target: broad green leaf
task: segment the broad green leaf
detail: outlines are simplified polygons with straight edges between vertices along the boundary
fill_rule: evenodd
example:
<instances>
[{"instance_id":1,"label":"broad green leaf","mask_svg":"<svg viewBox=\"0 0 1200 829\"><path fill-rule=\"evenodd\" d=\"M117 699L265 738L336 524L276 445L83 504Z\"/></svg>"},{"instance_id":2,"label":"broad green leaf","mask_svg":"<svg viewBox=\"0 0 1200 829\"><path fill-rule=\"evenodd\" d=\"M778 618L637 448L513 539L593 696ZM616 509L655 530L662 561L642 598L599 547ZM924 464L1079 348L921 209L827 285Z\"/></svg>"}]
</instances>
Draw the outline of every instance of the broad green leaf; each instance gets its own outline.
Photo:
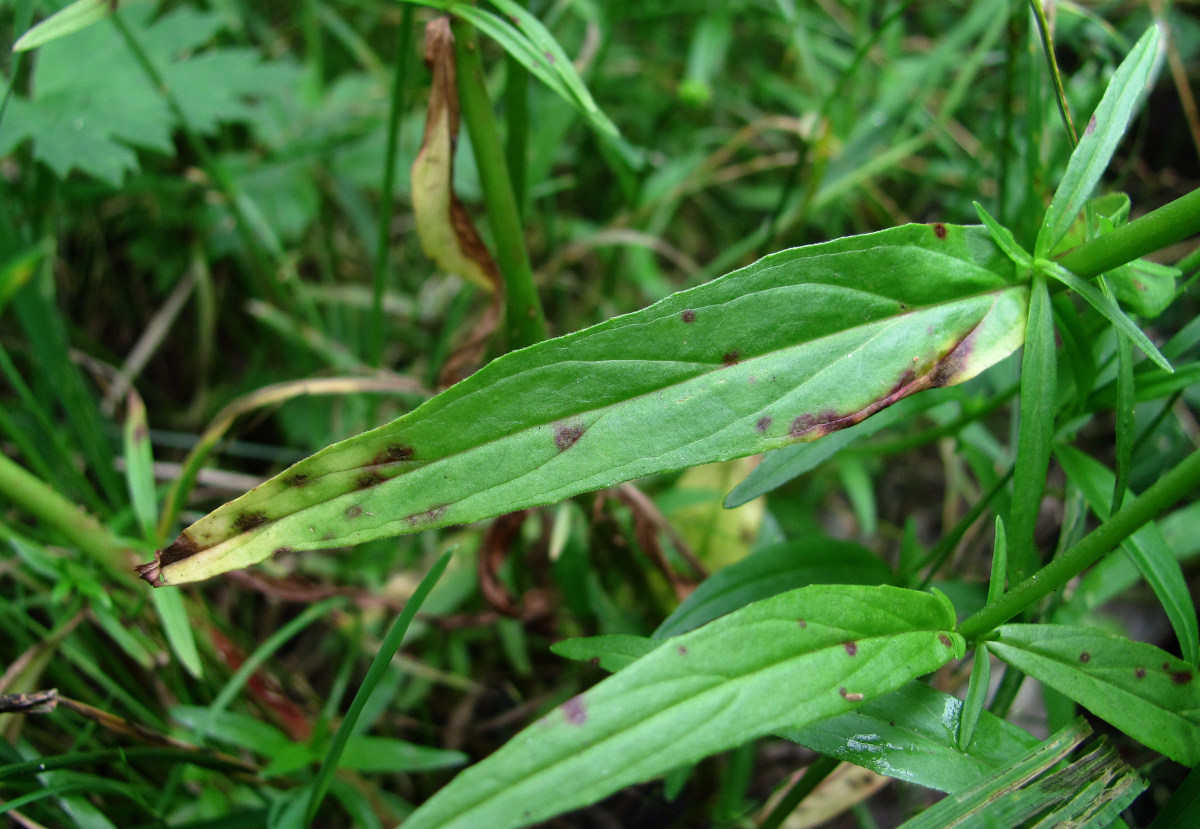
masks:
<instances>
[{"instance_id":1,"label":"broad green leaf","mask_svg":"<svg viewBox=\"0 0 1200 829\"><path fill-rule=\"evenodd\" d=\"M1021 374L1020 418L1012 502L1008 527L1008 545L1009 583L1016 584L1035 571L1039 558L1034 543L1034 528L1042 500L1054 431L1056 392L1056 354L1052 311L1044 276L1035 273L1029 306Z\"/></svg>"},{"instance_id":2,"label":"broad green leaf","mask_svg":"<svg viewBox=\"0 0 1200 829\"><path fill-rule=\"evenodd\" d=\"M85 28L111 14L116 7L116 3L111 0L76 0L76 2L60 10L27 31L13 44L12 51L17 52L32 50L49 42Z\"/></svg>"},{"instance_id":3,"label":"broad green leaf","mask_svg":"<svg viewBox=\"0 0 1200 829\"><path fill-rule=\"evenodd\" d=\"M729 459L818 438L850 426L918 391L963 382L1012 352L1023 338L1028 289L1012 280L1012 266L980 228L913 225L782 252L713 282L673 296L641 311L504 356L393 423L327 448L190 526L142 572L152 584L194 581L261 561L277 551L326 548L475 520L564 498L641 476Z\"/></svg>"},{"instance_id":4,"label":"broad green leaf","mask_svg":"<svg viewBox=\"0 0 1200 829\"><path fill-rule=\"evenodd\" d=\"M966 790L952 794L902 825L902 829L947 829L951 827L992 827L1032 826L1038 829L1071 826L1101 827L1110 825L1146 786L1134 770L1124 763L1111 744L1102 738L1090 744L1086 753L1067 766L1056 768L1089 733L1090 729L1081 718L1037 746L1026 756Z\"/></svg>"},{"instance_id":5,"label":"broad green leaf","mask_svg":"<svg viewBox=\"0 0 1200 829\"><path fill-rule=\"evenodd\" d=\"M844 713L964 654L965 642L952 632L953 614L937 596L890 587L816 586L795 590L749 606L666 643L583 694L570 699L449 784L405 821L405 829L488 827L494 829L527 825L588 804L622 788L784 728L800 727L835 714Z\"/></svg>"},{"instance_id":6,"label":"broad green leaf","mask_svg":"<svg viewBox=\"0 0 1200 829\"><path fill-rule=\"evenodd\" d=\"M654 639L663 639L689 631L750 603L796 588L813 584L888 584L895 580L892 572L879 556L857 543L822 537L815 537L771 545L755 552L743 560L717 571L700 584L654 632Z\"/></svg>"},{"instance_id":7,"label":"broad green leaf","mask_svg":"<svg viewBox=\"0 0 1200 829\"><path fill-rule=\"evenodd\" d=\"M1037 745L1037 739L1016 726L985 711L978 718L970 751L959 750L958 743L963 702L920 682L910 682L895 691L865 704L857 711L828 718L802 728L782 730L779 735L828 756L859 765L878 773L945 792L958 792L1007 767Z\"/></svg>"},{"instance_id":8,"label":"broad green leaf","mask_svg":"<svg viewBox=\"0 0 1200 829\"><path fill-rule=\"evenodd\" d=\"M1147 30L1117 69L1070 159L1067 169L1046 213L1035 246L1036 258L1044 258L1067 232L1103 174L1129 122L1135 106L1145 87L1156 60L1160 37L1159 29L1156 23Z\"/></svg>"},{"instance_id":9,"label":"broad green leaf","mask_svg":"<svg viewBox=\"0 0 1200 829\"><path fill-rule=\"evenodd\" d=\"M603 669L610 672L615 672L623 669L659 646L662 642L646 637L627 634L609 634L596 636L567 639L551 645L551 651L562 657L578 661L588 661L593 660Z\"/></svg>"},{"instance_id":10,"label":"broad green leaf","mask_svg":"<svg viewBox=\"0 0 1200 829\"><path fill-rule=\"evenodd\" d=\"M1122 543L1121 548L1133 562L1164 608L1179 641L1184 659L1194 665L1200 664L1200 634L1195 607L1181 565L1170 548L1159 526L1151 521ZM1112 491L1115 476L1102 463L1073 447L1058 446L1055 453L1068 478L1083 494L1091 508L1102 521L1108 519L1111 513L1109 498Z\"/></svg>"},{"instance_id":11,"label":"broad green leaf","mask_svg":"<svg viewBox=\"0 0 1200 829\"><path fill-rule=\"evenodd\" d=\"M1012 624L999 627L997 639L989 642L989 649L1001 659L1070 698L1149 747L1189 767L1200 761L1200 697L1195 668L1157 647L1077 626Z\"/></svg>"}]
</instances>

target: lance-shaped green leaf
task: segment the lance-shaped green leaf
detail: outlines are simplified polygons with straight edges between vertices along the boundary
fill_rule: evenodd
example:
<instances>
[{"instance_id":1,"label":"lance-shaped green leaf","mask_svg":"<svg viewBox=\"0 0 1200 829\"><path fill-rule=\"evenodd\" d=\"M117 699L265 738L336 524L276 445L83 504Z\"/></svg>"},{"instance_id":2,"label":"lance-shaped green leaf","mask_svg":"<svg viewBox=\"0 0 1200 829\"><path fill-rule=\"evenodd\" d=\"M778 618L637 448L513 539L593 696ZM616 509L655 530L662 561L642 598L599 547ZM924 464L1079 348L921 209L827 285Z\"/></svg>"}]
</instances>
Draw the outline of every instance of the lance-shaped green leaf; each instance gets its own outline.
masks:
<instances>
[{"instance_id":1,"label":"lance-shaped green leaf","mask_svg":"<svg viewBox=\"0 0 1200 829\"><path fill-rule=\"evenodd\" d=\"M962 724L963 702L920 682L910 682L892 693L866 703L859 710L825 719L803 728L785 729L779 735L824 754L868 768L874 772L945 792L959 792L1004 769L1026 754L1038 741L1034 736L985 711L980 713L975 726L975 738L968 752L958 748L958 735Z\"/></svg>"},{"instance_id":2,"label":"lance-shaped green leaf","mask_svg":"<svg viewBox=\"0 0 1200 829\"><path fill-rule=\"evenodd\" d=\"M1129 122L1135 106L1142 94L1156 59L1160 37L1158 26L1153 24L1142 36L1126 58L1117 69L1070 159L1068 167L1047 211L1035 245L1035 255L1039 258L1045 257L1067 233L1106 168Z\"/></svg>"},{"instance_id":3,"label":"lance-shaped green leaf","mask_svg":"<svg viewBox=\"0 0 1200 829\"><path fill-rule=\"evenodd\" d=\"M1054 688L1149 747L1189 767L1200 761L1200 695L1194 667L1155 646L1077 626L1011 624L998 628L999 637L987 645L992 653L1030 676Z\"/></svg>"},{"instance_id":4,"label":"lance-shaped green leaf","mask_svg":"<svg viewBox=\"0 0 1200 829\"><path fill-rule=\"evenodd\" d=\"M638 312L506 355L393 423L327 448L195 523L141 571L152 584L189 582L261 561L276 552L325 548L474 520L557 500L648 474L739 457L821 437L859 422L915 392L965 381L1012 352L1022 341L1029 289L1013 278L1013 266L981 228L913 225L778 253L711 283L680 293Z\"/></svg>"},{"instance_id":5,"label":"lance-shaped green leaf","mask_svg":"<svg viewBox=\"0 0 1200 829\"><path fill-rule=\"evenodd\" d=\"M619 789L783 728L803 726L823 718L856 709L862 701L885 693L964 654L964 641L953 632L953 608L934 595L884 586L814 586L795 590L748 606L699 629L666 642L585 693L567 701L484 760L459 776L405 821L405 829L488 827L494 829L527 825L595 801Z\"/></svg>"}]
</instances>

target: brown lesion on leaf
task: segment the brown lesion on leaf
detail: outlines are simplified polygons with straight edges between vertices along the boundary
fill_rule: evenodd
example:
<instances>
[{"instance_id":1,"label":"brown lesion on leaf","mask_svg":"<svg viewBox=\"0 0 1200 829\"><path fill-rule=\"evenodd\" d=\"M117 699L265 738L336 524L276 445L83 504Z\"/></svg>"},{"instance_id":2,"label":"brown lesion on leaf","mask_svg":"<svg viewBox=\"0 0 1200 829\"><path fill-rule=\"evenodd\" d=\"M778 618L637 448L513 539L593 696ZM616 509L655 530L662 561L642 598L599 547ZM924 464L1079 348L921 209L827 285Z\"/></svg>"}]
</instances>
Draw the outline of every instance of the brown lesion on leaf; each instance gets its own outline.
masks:
<instances>
[{"instance_id":1,"label":"brown lesion on leaf","mask_svg":"<svg viewBox=\"0 0 1200 829\"><path fill-rule=\"evenodd\" d=\"M359 505L350 505L344 512L345 517L349 519L354 519L360 517L363 513L363 508Z\"/></svg>"},{"instance_id":2,"label":"brown lesion on leaf","mask_svg":"<svg viewBox=\"0 0 1200 829\"><path fill-rule=\"evenodd\" d=\"M844 687L840 687L839 692L840 696L850 702L856 702L864 699L864 694L860 692L850 692Z\"/></svg>"},{"instance_id":3,"label":"brown lesion on leaf","mask_svg":"<svg viewBox=\"0 0 1200 829\"><path fill-rule=\"evenodd\" d=\"M722 356L722 366L729 367L736 365L740 362L740 355L738 350L734 349L726 352Z\"/></svg>"},{"instance_id":4,"label":"brown lesion on leaf","mask_svg":"<svg viewBox=\"0 0 1200 829\"><path fill-rule=\"evenodd\" d=\"M691 309L687 309L681 312L680 317L683 323L688 324L695 322L696 316L695 311Z\"/></svg>"},{"instance_id":5,"label":"brown lesion on leaf","mask_svg":"<svg viewBox=\"0 0 1200 829\"><path fill-rule=\"evenodd\" d=\"M282 483L288 487L298 488L307 485L310 481L310 476L304 473L297 473L283 479Z\"/></svg>"},{"instance_id":6,"label":"brown lesion on leaf","mask_svg":"<svg viewBox=\"0 0 1200 829\"><path fill-rule=\"evenodd\" d=\"M947 235L947 229L945 224L940 222L932 224L933 230L936 237L940 240L946 239Z\"/></svg>"},{"instance_id":7,"label":"brown lesion on leaf","mask_svg":"<svg viewBox=\"0 0 1200 829\"><path fill-rule=\"evenodd\" d=\"M289 546L281 546L274 549L273 554L275 556L287 554L293 552L293 548Z\"/></svg>"},{"instance_id":8,"label":"brown lesion on leaf","mask_svg":"<svg viewBox=\"0 0 1200 829\"><path fill-rule=\"evenodd\" d=\"M203 548L185 531L178 535L174 542L156 552L153 561L135 566L136 573L154 587L162 586L165 582L162 576L162 568L200 552Z\"/></svg>"},{"instance_id":9,"label":"brown lesion on leaf","mask_svg":"<svg viewBox=\"0 0 1200 829\"><path fill-rule=\"evenodd\" d=\"M234 520L232 526L236 534L241 534L247 532L271 522L264 512L258 511L254 512L244 512L239 514Z\"/></svg>"},{"instance_id":10,"label":"brown lesion on leaf","mask_svg":"<svg viewBox=\"0 0 1200 829\"><path fill-rule=\"evenodd\" d=\"M841 415L829 409L816 414L810 413L802 414L793 420L789 434L795 440L812 441L831 433L858 424L874 414L917 392L952 385L969 367L969 359L974 349L974 336L978 329L977 325L955 343L922 375L916 375L911 368L905 369L885 395L856 411Z\"/></svg>"},{"instance_id":11,"label":"brown lesion on leaf","mask_svg":"<svg viewBox=\"0 0 1200 829\"><path fill-rule=\"evenodd\" d=\"M1091 654L1085 651L1080 653L1079 657L1079 661L1085 664L1089 662L1091 658Z\"/></svg>"},{"instance_id":12,"label":"brown lesion on leaf","mask_svg":"<svg viewBox=\"0 0 1200 829\"><path fill-rule=\"evenodd\" d=\"M373 470L360 473L355 480L355 488L359 490L368 489L383 483L387 479L379 472Z\"/></svg>"},{"instance_id":13,"label":"brown lesion on leaf","mask_svg":"<svg viewBox=\"0 0 1200 829\"><path fill-rule=\"evenodd\" d=\"M1184 669L1173 671L1170 674L1172 682L1177 685L1182 685L1190 683L1193 679L1193 672L1189 669Z\"/></svg>"},{"instance_id":14,"label":"brown lesion on leaf","mask_svg":"<svg viewBox=\"0 0 1200 829\"><path fill-rule=\"evenodd\" d=\"M423 511L411 514L405 517L405 522L414 526L434 523L442 517L448 509L449 505L445 504L440 504Z\"/></svg>"},{"instance_id":15,"label":"brown lesion on leaf","mask_svg":"<svg viewBox=\"0 0 1200 829\"><path fill-rule=\"evenodd\" d=\"M566 722L572 725L583 725L587 720L587 713L583 697L582 695L576 695L565 702L560 706L563 712Z\"/></svg>"},{"instance_id":16,"label":"brown lesion on leaf","mask_svg":"<svg viewBox=\"0 0 1200 829\"><path fill-rule=\"evenodd\" d=\"M414 449L410 446L399 444L391 444L376 455L371 461L371 465L381 465L409 461L413 460L415 454Z\"/></svg>"},{"instance_id":17,"label":"brown lesion on leaf","mask_svg":"<svg viewBox=\"0 0 1200 829\"><path fill-rule=\"evenodd\" d=\"M554 439L555 445L560 452L566 451L576 444L586 431L586 427L579 421L558 423L554 425Z\"/></svg>"},{"instance_id":18,"label":"brown lesion on leaf","mask_svg":"<svg viewBox=\"0 0 1200 829\"><path fill-rule=\"evenodd\" d=\"M759 418L755 425L755 429L760 433L764 433L768 430L772 423L772 418L769 416L764 416Z\"/></svg>"},{"instance_id":19,"label":"brown lesion on leaf","mask_svg":"<svg viewBox=\"0 0 1200 829\"><path fill-rule=\"evenodd\" d=\"M1139 665L1135 670L1135 674L1136 678L1141 679L1145 677L1147 672L1145 667Z\"/></svg>"}]
</instances>

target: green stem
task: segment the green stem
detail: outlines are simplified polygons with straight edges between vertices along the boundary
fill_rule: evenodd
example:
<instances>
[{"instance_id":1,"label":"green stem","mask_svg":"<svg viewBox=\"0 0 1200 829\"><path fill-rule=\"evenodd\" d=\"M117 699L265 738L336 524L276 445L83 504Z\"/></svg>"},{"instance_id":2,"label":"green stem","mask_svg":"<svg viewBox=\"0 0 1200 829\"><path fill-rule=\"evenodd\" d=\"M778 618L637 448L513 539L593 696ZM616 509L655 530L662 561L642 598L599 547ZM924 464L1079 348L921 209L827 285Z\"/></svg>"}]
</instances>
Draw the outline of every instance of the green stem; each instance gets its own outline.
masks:
<instances>
[{"instance_id":1,"label":"green stem","mask_svg":"<svg viewBox=\"0 0 1200 829\"><path fill-rule=\"evenodd\" d=\"M968 639L977 640L1066 584L1167 508L1200 488L1200 450L1193 453L1138 497L1129 501L1114 515L1049 564L1030 576L1004 595L964 621L957 630Z\"/></svg>"},{"instance_id":2,"label":"green stem","mask_svg":"<svg viewBox=\"0 0 1200 829\"><path fill-rule=\"evenodd\" d=\"M58 531L77 547L123 581L133 583L135 578L129 553L105 528L100 522L5 455L0 455L0 493L33 517Z\"/></svg>"},{"instance_id":3,"label":"green stem","mask_svg":"<svg viewBox=\"0 0 1200 829\"><path fill-rule=\"evenodd\" d=\"M394 73L387 131L374 267L368 357L370 366L379 368L382 361L383 339L383 294L389 266L389 248L396 160L401 114L405 108L409 69L413 44L413 5L404 3L400 24L398 53Z\"/></svg>"},{"instance_id":4,"label":"green stem","mask_svg":"<svg viewBox=\"0 0 1200 829\"><path fill-rule=\"evenodd\" d=\"M1081 244L1057 258L1059 264L1083 278L1089 279L1200 232L1200 188L1113 231Z\"/></svg>"},{"instance_id":5,"label":"green stem","mask_svg":"<svg viewBox=\"0 0 1200 829\"><path fill-rule=\"evenodd\" d=\"M510 349L523 348L546 338L544 315L532 278L532 270L526 247L517 203L487 90L473 27L464 20L456 20L453 25L456 43L458 93L462 118L469 131L497 252L497 262L505 282L506 308L506 325Z\"/></svg>"},{"instance_id":6,"label":"green stem","mask_svg":"<svg viewBox=\"0 0 1200 829\"><path fill-rule=\"evenodd\" d=\"M1041 0L1032 0L1031 4L1035 13L1041 35L1043 46L1055 88L1057 104L1065 125L1072 149L1078 144L1077 134L1072 120L1055 54L1049 26Z\"/></svg>"},{"instance_id":7,"label":"green stem","mask_svg":"<svg viewBox=\"0 0 1200 829\"><path fill-rule=\"evenodd\" d=\"M528 190L527 157L529 137L529 94L528 90L529 72L519 61L510 55L506 58L505 108L506 133L505 138L506 156L520 219L523 220L527 212ZM527 0L517 0L523 5L527 5Z\"/></svg>"}]
</instances>

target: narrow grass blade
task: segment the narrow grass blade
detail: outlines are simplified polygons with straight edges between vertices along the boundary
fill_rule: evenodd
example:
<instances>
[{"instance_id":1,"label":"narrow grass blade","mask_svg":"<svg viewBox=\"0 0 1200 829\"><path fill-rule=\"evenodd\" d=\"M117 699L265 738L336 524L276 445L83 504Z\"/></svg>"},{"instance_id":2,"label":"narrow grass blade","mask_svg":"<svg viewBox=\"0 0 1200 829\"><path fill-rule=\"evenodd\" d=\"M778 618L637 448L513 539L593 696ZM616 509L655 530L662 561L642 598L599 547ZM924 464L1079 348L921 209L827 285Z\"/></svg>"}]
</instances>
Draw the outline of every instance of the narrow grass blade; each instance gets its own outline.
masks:
<instances>
[{"instance_id":1,"label":"narrow grass blade","mask_svg":"<svg viewBox=\"0 0 1200 829\"><path fill-rule=\"evenodd\" d=\"M145 407L140 396L131 389L127 396L125 425L123 429L125 470L126 481L136 519L144 538L152 544L156 543L157 537L155 529L157 513L153 458Z\"/></svg>"},{"instance_id":2,"label":"narrow grass blade","mask_svg":"<svg viewBox=\"0 0 1200 829\"><path fill-rule=\"evenodd\" d=\"M962 655L965 643L952 632L954 612L937 596L891 587L837 586L804 587L751 605L668 642L536 722L487 759L464 772L408 818L404 829L487 827L497 829L527 825L595 801L619 789L784 728L802 726L852 709Z\"/></svg>"},{"instance_id":3,"label":"narrow grass blade","mask_svg":"<svg viewBox=\"0 0 1200 829\"><path fill-rule=\"evenodd\" d=\"M1119 334L1128 338L1164 371L1173 372L1172 366L1137 325L1128 318L1112 298L1056 263L1045 262L1045 273L1062 283L1081 296L1115 326Z\"/></svg>"},{"instance_id":4,"label":"narrow grass blade","mask_svg":"<svg viewBox=\"0 0 1200 829\"><path fill-rule=\"evenodd\" d=\"M419 609L449 564L451 551L441 556L424 577L390 628L331 743L313 785L306 810L305 825L311 824L328 789L354 731L360 715L377 685L389 667Z\"/></svg>"},{"instance_id":5,"label":"narrow grass blade","mask_svg":"<svg viewBox=\"0 0 1200 829\"><path fill-rule=\"evenodd\" d=\"M1156 647L1080 626L1009 624L998 628L998 635L988 646L999 658L1072 699L1147 746L1189 767L1200 761L1200 695L1194 667Z\"/></svg>"},{"instance_id":6,"label":"narrow grass blade","mask_svg":"<svg viewBox=\"0 0 1200 829\"><path fill-rule=\"evenodd\" d=\"M11 47L14 52L28 51L87 27L112 14L118 5L112 0L77 0L74 3L58 11L23 34Z\"/></svg>"},{"instance_id":7,"label":"narrow grass blade","mask_svg":"<svg viewBox=\"0 0 1200 829\"><path fill-rule=\"evenodd\" d=\"M1035 257L1045 258L1066 234L1105 170L1131 118L1134 108L1144 89L1156 59L1160 38L1159 28L1156 23L1146 31L1116 71L1072 155L1060 184L1044 217L1035 247Z\"/></svg>"},{"instance_id":8,"label":"narrow grass blade","mask_svg":"<svg viewBox=\"0 0 1200 829\"><path fill-rule=\"evenodd\" d=\"M1011 353L1024 336L1028 288L1012 278L1012 266L981 228L914 225L779 253L709 284L678 294L636 313L506 355L392 424L327 448L191 526L141 571L153 585L193 581L260 561L280 550L320 549L469 521L543 504L652 473L726 460L818 438L856 424L911 394L964 381Z\"/></svg>"},{"instance_id":9,"label":"narrow grass blade","mask_svg":"<svg viewBox=\"0 0 1200 829\"><path fill-rule=\"evenodd\" d=\"M1034 529L1044 490L1054 428L1056 393L1056 355L1052 311L1044 277L1036 274L1032 283L1021 375L1020 419L1008 539L1009 582L1015 584L1031 574L1037 567L1039 558L1034 543Z\"/></svg>"},{"instance_id":10,"label":"narrow grass blade","mask_svg":"<svg viewBox=\"0 0 1200 829\"><path fill-rule=\"evenodd\" d=\"M151 596L168 643L180 662L192 677L199 679L203 676L203 667L184 603L184 596L176 591L154 591Z\"/></svg>"},{"instance_id":11,"label":"narrow grass blade","mask_svg":"<svg viewBox=\"0 0 1200 829\"><path fill-rule=\"evenodd\" d=\"M1194 665L1200 665L1200 624L1184 572L1157 524L1151 523L1136 532L1121 545L1161 604L1176 634L1184 659ZM1102 520L1107 520L1111 514L1109 495L1113 490L1115 475L1100 462L1073 447L1057 446L1055 453L1068 478L1083 494L1092 510Z\"/></svg>"},{"instance_id":12,"label":"narrow grass blade","mask_svg":"<svg viewBox=\"0 0 1200 829\"><path fill-rule=\"evenodd\" d=\"M958 727L958 749L965 752L971 748L971 742L975 737L975 731L987 700L988 689L992 679L992 660L987 651L987 645L981 644L975 651L975 655L971 663L971 678L967 685L967 697L963 702L962 717Z\"/></svg>"}]
</instances>

